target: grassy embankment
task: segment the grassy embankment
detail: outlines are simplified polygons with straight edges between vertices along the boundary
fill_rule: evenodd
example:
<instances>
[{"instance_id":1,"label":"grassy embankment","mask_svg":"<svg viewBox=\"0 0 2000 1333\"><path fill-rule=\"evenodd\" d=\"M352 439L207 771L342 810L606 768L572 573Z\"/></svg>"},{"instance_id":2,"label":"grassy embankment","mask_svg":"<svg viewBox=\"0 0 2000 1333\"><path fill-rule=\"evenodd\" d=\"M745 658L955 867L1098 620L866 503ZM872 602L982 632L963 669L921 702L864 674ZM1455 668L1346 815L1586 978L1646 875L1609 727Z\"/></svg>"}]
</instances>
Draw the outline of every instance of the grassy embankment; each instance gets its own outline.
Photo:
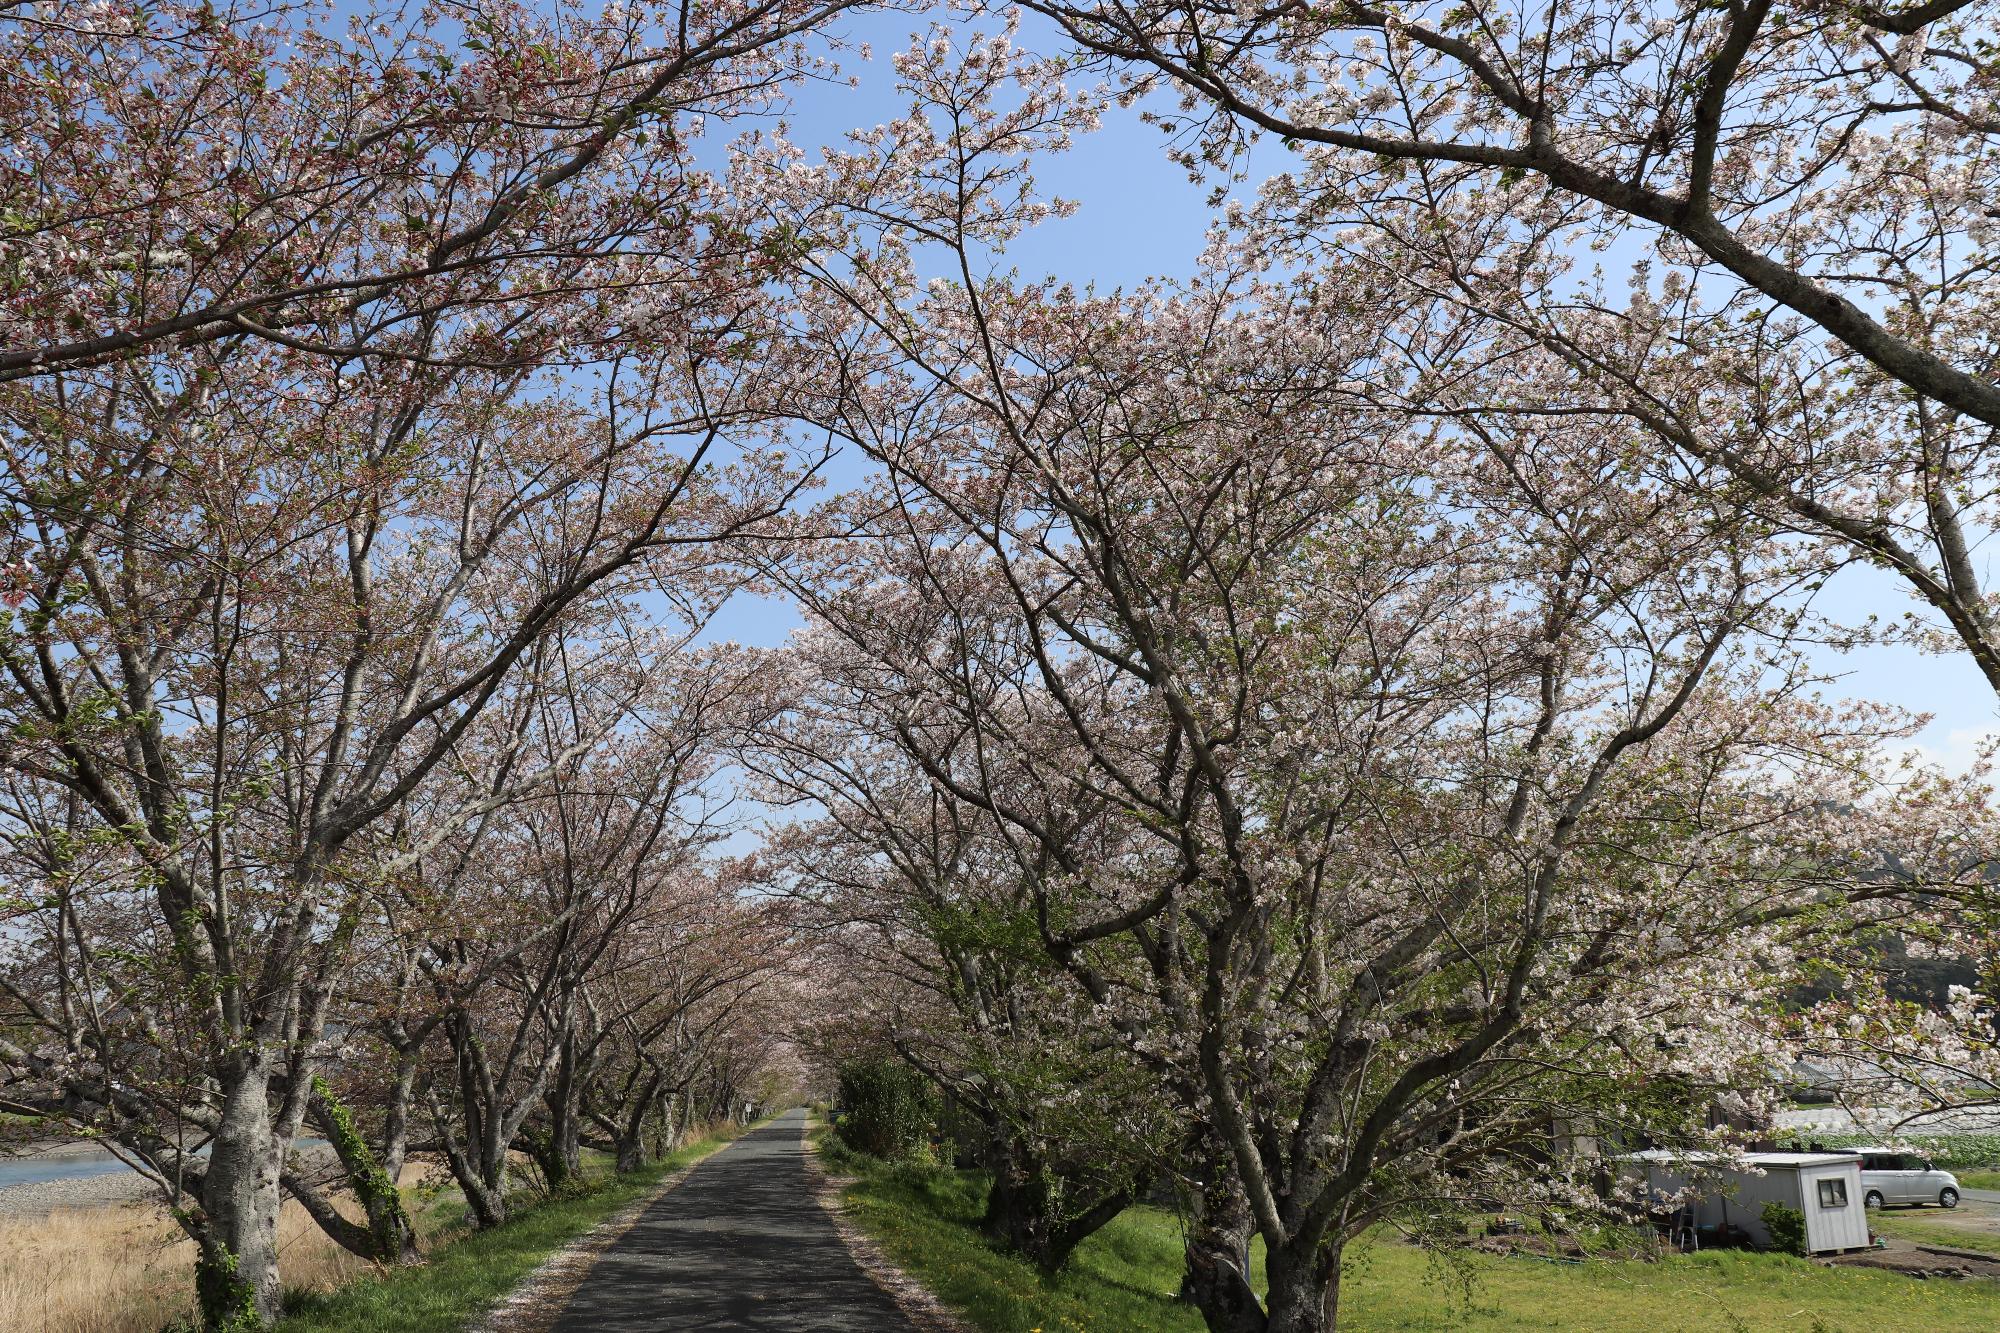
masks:
<instances>
[{"instance_id":1,"label":"grassy embankment","mask_svg":"<svg viewBox=\"0 0 2000 1333\"><path fill-rule=\"evenodd\" d=\"M429 1262L418 1268L385 1272L337 1247L295 1204L287 1204L279 1229L289 1333L379 1330L383 1333L447 1333L507 1293L548 1255L658 1184L663 1176L719 1147L739 1131L732 1129L695 1138L664 1161L626 1178L612 1175L602 1154L589 1163L598 1186L588 1195L538 1204L523 1203L515 1221L491 1233L468 1232L456 1190L407 1191ZM44 1216L0 1219L0 1330L34 1330L38 1333L153 1333L192 1313L193 1246L158 1208L147 1204L63 1209Z\"/></svg>"},{"instance_id":2,"label":"grassy embankment","mask_svg":"<svg viewBox=\"0 0 2000 1333\"><path fill-rule=\"evenodd\" d=\"M1865 1331L1922 1327L1929 1333L1987 1333L1996 1326L2000 1289L1993 1283L1921 1282L1890 1273L1820 1266L1785 1256L1719 1252L1658 1261L1595 1260L1575 1264L1468 1253L1448 1272L1418 1249L1380 1232L1351 1247L1341 1297L1343 1330L1589 1330L1593 1333L1655 1333L1680 1329ZM970 1173L888 1165L857 1156L822 1138L830 1171L860 1177L845 1193L856 1220L892 1258L985 1333L1086 1330L1102 1333L1200 1333L1200 1319L1173 1299L1180 1272L1180 1236L1175 1218L1159 1209L1133 1208L1080 1248L1069 1270L1046 1282L1030 1266L993 1248L976 1232L985 1183Z\"/></svg>"}]
</instances>

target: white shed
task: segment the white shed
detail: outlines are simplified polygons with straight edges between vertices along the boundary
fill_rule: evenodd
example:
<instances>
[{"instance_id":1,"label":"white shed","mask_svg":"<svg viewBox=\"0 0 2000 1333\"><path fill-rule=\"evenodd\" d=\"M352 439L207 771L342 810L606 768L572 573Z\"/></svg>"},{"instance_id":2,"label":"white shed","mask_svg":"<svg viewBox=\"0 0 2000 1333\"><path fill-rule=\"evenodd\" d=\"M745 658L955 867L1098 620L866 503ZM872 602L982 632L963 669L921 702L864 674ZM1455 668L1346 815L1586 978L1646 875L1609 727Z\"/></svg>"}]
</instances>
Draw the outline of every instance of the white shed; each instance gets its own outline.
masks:
<instances>
[{"instance_id":1,"label":"white shed","mask_svg":"<svg viewBox=\"0 0 2000 1333\"><path fill-rule=\"evenodd\" d=\"M1764 1204L1773 1201L1801 1210L1805 1219L1807 1252L1817 1254L1868 1248L1870 1236L1860 1183L1860 1154L1844 1152L1747 1154L1740 1169L1716 1157L1651 1149L1627 1159L1644 1176L1647 1193L1656 1198L1680 1197L1693 1183L1700 1193L1682 1206L1693 1210L1693 1225L1703 1230L1732 1226L1746 1233L1756 1245L1772 1243L1760 1213Z\"/></svg>"}]
</instances>

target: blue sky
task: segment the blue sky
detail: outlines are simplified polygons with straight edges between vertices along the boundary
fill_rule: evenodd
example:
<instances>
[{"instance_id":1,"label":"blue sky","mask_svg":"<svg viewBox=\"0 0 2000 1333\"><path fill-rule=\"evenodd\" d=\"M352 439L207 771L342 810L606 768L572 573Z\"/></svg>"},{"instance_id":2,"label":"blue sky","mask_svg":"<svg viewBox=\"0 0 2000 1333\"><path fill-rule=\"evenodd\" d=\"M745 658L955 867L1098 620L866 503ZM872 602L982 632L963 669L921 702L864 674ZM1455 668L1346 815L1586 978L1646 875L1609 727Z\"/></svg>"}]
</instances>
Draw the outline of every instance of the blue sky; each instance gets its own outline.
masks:
<instances>
[{"instance_id":1,"label":"blue sky","mask_svg":"<svg viewBox=\"0 0 2000 1333\"><path fill-rule=\"evenodd\" d=\"M1211 186L1194 182L1166 157L1158 131L1141 123L1136 112L1112 112L1100 132L1080 138L1070 152L1049 158L1035 170L1044 192L1079 202L1077 213L1035 227L1010 248L1006 259L1028 277L1050 274L1102 290L1133 287L1150 277L1192 274L1212 216L1206 202ZM890 58L931 26L925 14L874 11L853 16L840 29L854 44L872 47L872 61L851 50L841 60L858 85L824 84L805 87L784 114L791 140L809 148L840 145L847 131L885 123L907 112L906 98L897 91ZM777 645L800 621L788 605L745 597L726 608L714 627L715 636L752 644ZM1055 51L1057 43L1032 15L1023 27L1021 43L1032 50ZM1255 183L1247 183L1238 193L1247 198ZM845 464L831 475L853 475Z\"/></svg>"}]
</instances>

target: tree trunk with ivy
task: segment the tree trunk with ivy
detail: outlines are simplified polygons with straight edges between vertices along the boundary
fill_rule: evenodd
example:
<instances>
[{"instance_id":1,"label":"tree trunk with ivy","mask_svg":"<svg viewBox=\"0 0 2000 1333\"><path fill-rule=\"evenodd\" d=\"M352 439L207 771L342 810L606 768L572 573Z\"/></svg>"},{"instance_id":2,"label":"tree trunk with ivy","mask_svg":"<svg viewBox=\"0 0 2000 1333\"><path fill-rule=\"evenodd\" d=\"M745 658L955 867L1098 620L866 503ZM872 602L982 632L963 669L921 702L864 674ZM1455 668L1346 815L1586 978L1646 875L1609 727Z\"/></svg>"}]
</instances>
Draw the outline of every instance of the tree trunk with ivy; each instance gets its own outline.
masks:
<instances>
[{"instance_id":1,"label":"tree trunk with ivy","mask_svg":"<svg viewBox=\"0 0 2000 1333\"><path fill-rule=\"evenodd\" d=\"M344 1169L347 1184L365 1212L366 1225L328 1232L346 1248L385 1265L412 1264L419 1261L413 1223L395 1180L394 1169L380 1161L359 1128L351 1111L335 1097L323 1080L315 1079L311 1110L316 1125L327 1138ZM399 1135L393 1125L389 1134L392 1164L400 1166Z\"/></svg>"},{"instance_id":2,"label":"tree trunk with ivy","mask_svg":"<svg viewBox=\"0 0 2000 1333\"><path fill-rule=\"evenodd\" d=\"M230 1331L260 1328L277 1319L280 1301L276 1230L281 1199L268 1094L271 1072L264 1054L251 1046L223 1064L222 1112L200 1181L200 1210L183 1217L183 1224L197 1242L196 1291L204 1329Z\"/></svg>"}]
</instances>

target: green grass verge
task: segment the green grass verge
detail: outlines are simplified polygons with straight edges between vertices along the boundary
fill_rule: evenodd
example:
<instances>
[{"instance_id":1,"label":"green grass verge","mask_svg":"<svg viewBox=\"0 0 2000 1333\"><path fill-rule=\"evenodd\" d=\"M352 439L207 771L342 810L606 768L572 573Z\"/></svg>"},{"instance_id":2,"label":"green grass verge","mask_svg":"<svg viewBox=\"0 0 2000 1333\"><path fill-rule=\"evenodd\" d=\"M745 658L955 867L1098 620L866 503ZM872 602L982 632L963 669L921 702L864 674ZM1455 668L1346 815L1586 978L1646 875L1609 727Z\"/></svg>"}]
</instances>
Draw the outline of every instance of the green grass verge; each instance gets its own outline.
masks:
<instances>
[{"instance_id":1,"label":"green grass verge","mask_svg":"<svg viewBox=\"0 0 2000 1333\"><path fill-rule=\"evenodd\" d=\"M2000 1190L2000 1170L1974 1170L1956 1173L1963 1188Z\"/></svg>"},{"instance_id":2,"label":"green grass verge","mask_svg":"<svg viewBox=\"0 0 2000 1333\"><path fill-rule=\"evenodd\" d=\"M1872 1333L1907 1328L1936 1333L1988 1333L2000 1323L2000 1287L1993 1283L1920 1282L1891 1273L1826 1267L1784 1256L1721 1251L1653 1263L1603 1260L1572 1264L1464 1253L1448 1268L1416 1248L1379 1233L1350 1246L1341 1297L1343 1330L1459 1331L1587 1329L1597 1333L1649 1333L1686 1328ZM846 1152L835 1139L820 1139L830 1171L859 1178L844 1194L855 1219L889 1256L985 1333L1052 1333L1093 1329L1100 1333L1200 1333L1201 1320L1173 1298L1180 1277L1181 1239L1176 1218L1158 1209L1134 1208L1080 1247L1068 1271L1046 1281L1029 1264L997 1250L976 1230L985 1184L976 1174L884 1164Z\"/></svg>"},{"instance_id":3,"label":"green grass verge","mask_svg":"<svg viewBox=\"0 0 2000 1333\"><path fill-rule=\"evenodd\" d=\"M1132 1209L1088 1241L1065 1272L1046 1282L1030 1264L995 1249L976 1229L983 1210L986 1181L975 1173L886 1164L851 1152L823 1129L814 1132L825 1164L832 1173L860 1178L843 1195L856 1221L895 1261L981 1330L1127 1329L1163 1333L1200 1333L1202 1322L1195 1312L1172 1298L1179 1279L1180 1235L1174 1218L1156 1209Z\"/></svg>"},{"instance_id":4,"label":"green grass verge","mask_svg":"<svg viewBox=\"0 0 2000 1333\"><path fill-rule=\"evenodd\" d=\"M1882 1235L1921 1244L1934 1245L2000 1256L2000 1233L1981 1226L1966 1213L1932 1209L1877 1209L1869 1213L1871 1229ZM1996 1311L1995 1323L2000 1326L2000 1311Z\"/></svg>"},{"instance_id":5,"label":"green grass verge","mask_svg":"<svg viewBox=\"0 0 2000 1333\"><path fill-rule=\"evenodd\" d=\"M325 1294L294 1296L281 1326L285 1333L454 1333L505 1296L551 1254L656 1187L665 1176L721 1147L733 1136L714 1135L686 1143L662 1160L627 1176L599 1176L591 1193L522 1207L508 1223L494 1230L440 1234L425 1264L412 1268L388 1270Z\"/></svg>"}]
</instances>

